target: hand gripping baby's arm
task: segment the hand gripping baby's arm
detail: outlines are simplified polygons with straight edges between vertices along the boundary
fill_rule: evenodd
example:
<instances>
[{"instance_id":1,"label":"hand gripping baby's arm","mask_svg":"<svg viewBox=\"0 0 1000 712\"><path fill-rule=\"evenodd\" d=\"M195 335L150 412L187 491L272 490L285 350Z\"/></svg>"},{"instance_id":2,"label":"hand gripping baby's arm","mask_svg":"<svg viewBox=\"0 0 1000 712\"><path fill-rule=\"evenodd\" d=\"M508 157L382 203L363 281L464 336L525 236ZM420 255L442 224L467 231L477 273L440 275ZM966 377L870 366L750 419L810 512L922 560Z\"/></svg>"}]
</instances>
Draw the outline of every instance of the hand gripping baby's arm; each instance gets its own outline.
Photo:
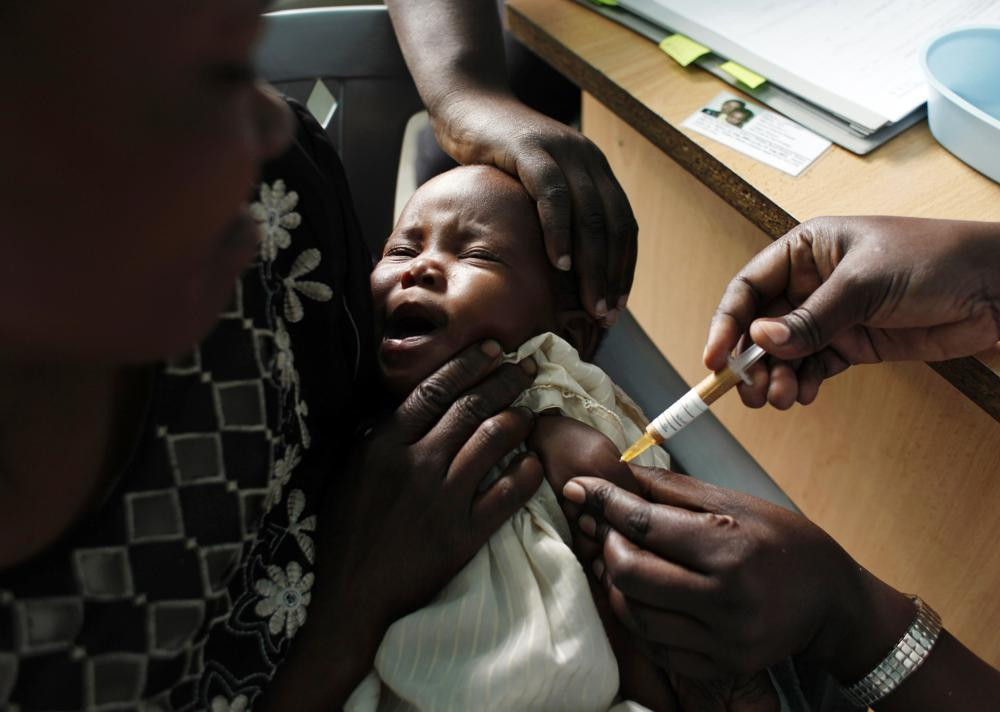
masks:
<instances>
[{"instance_id":1,"label":"hand gripping baby's arm","mask_svg":"<svg viewBox=\"0 0 1000 712\"><path fill-rule=\"evenodd\" d=\"M613 443L601 433L582 423L557 414L540 416L527 444L541 459L547 479L560 500L572 530L574 551L587 573L595 603L619 663L622 696L654 710L677 710L707 712L778 712L780 705L766 670L744 678L707 683L679 678L668 681L663 670L650 660L611 610L605 587L595 579L592 569L593 561L601 556L601 550L591 537L581 535L578 525L579 510L570 502L561 500L562 486L575 476L601 477L635 494L639 491L629 466L619 461L620 453Z\"/></svg>"},{"instance_id":2,"label":"hand gripping baby's arm","mask_svg":"<svg viewBox=\"0 0 1000 712\"><path fill-rule=\"evenodd\" d=\"M563 485L571 478L584 475L604 478L625 489L637 493L638 489L628 466L619 461L620 453L614 444L600 432L575 420L559 415L541 415L527 444L541 458L547 479L563 506L574 506L561 500ZM616 617L609 606L606 591L593 575L592 562L601 553L594 547L591 538L579 535L576 513L567 513L573 537L574 550L583 565L597 609L619 665L621 697L637 702L652 710L679 711L673 691L665 673L639 650L638 644Z\"/></svg>"}]
</instances>

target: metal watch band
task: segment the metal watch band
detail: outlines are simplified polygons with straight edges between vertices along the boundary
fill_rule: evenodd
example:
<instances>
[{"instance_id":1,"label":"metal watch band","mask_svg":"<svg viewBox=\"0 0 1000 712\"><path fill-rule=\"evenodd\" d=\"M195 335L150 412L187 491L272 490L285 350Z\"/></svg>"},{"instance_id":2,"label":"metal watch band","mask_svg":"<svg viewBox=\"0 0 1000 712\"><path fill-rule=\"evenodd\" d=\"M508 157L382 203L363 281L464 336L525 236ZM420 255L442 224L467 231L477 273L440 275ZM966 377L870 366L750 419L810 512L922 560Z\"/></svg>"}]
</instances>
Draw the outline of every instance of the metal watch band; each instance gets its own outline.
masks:
<instances>
[{"instance_id":1,"label":"metal watch band","mask_svg":"<svg viewBox=\"0 0 1000 712\"><path fill-rule=\"evenodd\" d=\"M842 690L846 697L854 704L860 707L868 707L886 696L895 689L925 661L941 632L941 620L937 613L918 597L912 596L917 609L917 614L914 620L890 653L867 675L859 681Z\"/></svg>"}]
</instances>

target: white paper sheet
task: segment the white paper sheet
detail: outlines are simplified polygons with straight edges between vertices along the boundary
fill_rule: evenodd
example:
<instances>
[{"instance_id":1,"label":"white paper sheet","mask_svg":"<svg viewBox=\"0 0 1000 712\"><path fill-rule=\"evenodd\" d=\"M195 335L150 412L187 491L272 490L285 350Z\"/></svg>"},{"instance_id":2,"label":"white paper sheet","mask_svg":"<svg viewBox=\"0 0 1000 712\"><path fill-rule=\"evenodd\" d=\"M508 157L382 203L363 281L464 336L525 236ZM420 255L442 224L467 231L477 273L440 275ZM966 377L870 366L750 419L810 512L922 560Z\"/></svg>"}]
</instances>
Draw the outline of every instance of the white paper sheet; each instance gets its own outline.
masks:
<instances>
[{"instance_id":1,"label":"white paper sheet","mask_svg":"<svg viewBox=\"0 0 1000 712\"><path fill-rule=\"evenodd\" d=\"M950 28L969 24L1000 23L1000 3L995 0L620 0L620 4L687 35L817 104L873 129L881 124L865 111L876 114L891 123L900 120L926 100L925 85L919 62L919 53L930 37Z\"/></svg>"},{"instance_id":2,"label":"white paper sheet","mask_svg":"<svg viewBox=\"0 0 1000 712\"><path fill-rule=\"evenodd\" d=\"M704 107L683 122L683 126L741 152L755 159L796 177L830 146L831 142L819 136L778 114L731 93L722 92Z\"/></svg>"}]
</instances>

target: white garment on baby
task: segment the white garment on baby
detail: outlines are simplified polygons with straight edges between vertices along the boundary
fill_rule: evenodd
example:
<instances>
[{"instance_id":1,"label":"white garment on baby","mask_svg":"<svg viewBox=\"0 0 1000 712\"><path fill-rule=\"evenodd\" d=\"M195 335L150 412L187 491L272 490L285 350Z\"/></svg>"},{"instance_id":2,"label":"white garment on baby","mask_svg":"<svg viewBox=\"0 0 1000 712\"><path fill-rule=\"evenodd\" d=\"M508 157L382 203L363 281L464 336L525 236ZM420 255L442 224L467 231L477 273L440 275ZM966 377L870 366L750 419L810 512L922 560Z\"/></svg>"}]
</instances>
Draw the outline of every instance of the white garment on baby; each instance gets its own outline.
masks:
<instances>
[{"instance_id":1,"label":"white garment on baby","mask_svg":"<svg viewBox=\"0 0 1000 712\"><path fill-rule=\"evenodd\" d=\"M616 662L595 606L583 570L570 547L571 534L551 487L544 481L536 495L495 533L486 544L429 605L398 620L388 630L377 653L374 670L354 692L345 707L348 712L403 710L465 710L624 711L645 709L631 702L617 703L619 682ZM604 433L621 451L642 435L646 421L640 409L597 367L582 361L574 348L553 333L533 337L506 361L520 361L531 355L539 366L535 381L516 402L538 412L555 409ZM637 459L638 464L669 467L665 451L655 446Z\"/></svg>"}]
</instances>

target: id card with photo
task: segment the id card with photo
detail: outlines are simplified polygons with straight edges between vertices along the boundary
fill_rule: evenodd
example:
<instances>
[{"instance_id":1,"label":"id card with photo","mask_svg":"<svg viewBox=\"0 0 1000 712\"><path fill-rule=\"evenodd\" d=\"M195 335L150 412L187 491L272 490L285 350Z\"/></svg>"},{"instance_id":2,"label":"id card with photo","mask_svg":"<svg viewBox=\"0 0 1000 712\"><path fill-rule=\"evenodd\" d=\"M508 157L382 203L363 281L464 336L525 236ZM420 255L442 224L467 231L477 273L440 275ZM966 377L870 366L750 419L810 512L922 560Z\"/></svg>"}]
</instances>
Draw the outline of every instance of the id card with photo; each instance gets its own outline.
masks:
<instances>
[{"instance_id":1,"label":"id card with photo","mask_svg":"<svg viewBox=\"0 0 1000 712\"><path fill-rule=\"evenodd\" d=\"M683 122L682 126L714 140L793 176L797 176L831 145L830 141L815 134L783 116L728 92L721 92L710 102Z\"/></svg>"}]
</instances>

